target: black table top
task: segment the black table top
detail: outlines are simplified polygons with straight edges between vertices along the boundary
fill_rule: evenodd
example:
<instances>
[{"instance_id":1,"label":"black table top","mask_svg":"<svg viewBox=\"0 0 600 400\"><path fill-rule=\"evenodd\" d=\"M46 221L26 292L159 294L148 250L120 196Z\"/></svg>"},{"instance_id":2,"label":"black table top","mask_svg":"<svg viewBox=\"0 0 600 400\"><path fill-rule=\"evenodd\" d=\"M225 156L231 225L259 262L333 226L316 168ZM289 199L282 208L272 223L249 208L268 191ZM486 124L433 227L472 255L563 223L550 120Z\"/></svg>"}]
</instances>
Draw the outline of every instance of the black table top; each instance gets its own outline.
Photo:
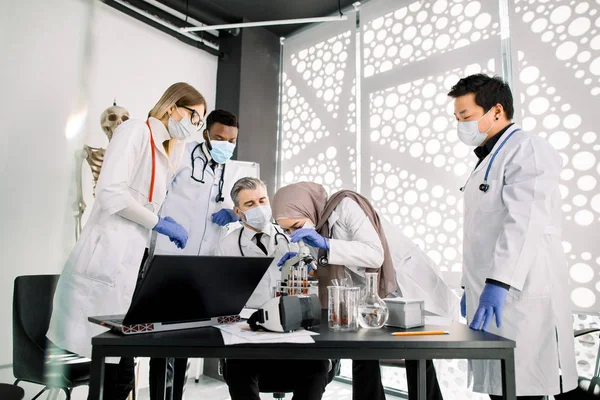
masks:
<instances>
[{"instance_id":1,"label":"black table top","mask_svg":"<svg viewBox=\"0 0 600 400\"><path fill-rule=\"evenodd\" d=\"M437 326L427 325L421 328L416 328L408 331L440 330L451 332L447 335L437 335L406 337L395 337L390 334L402 329L386 327L376 330L360 329L356 332L333 332L328 329L327 318L321 320L321 325L312 329L320 335L313 336L315 344L305 344L279 343L224 345L219 329L209 327L165 332L149 333L133 335L122 335L110 332L104 333L93 338L91 343L96 346L122 346L133 347L137 346L214 348L287 348L297 346L301 347L358 349L366 347L373 349L382 349L386 348L401 349L503 349L515 348L515 342L486 332L470 330L466 325L455 323L449 326Z\"/></svg>"}]
</instances>

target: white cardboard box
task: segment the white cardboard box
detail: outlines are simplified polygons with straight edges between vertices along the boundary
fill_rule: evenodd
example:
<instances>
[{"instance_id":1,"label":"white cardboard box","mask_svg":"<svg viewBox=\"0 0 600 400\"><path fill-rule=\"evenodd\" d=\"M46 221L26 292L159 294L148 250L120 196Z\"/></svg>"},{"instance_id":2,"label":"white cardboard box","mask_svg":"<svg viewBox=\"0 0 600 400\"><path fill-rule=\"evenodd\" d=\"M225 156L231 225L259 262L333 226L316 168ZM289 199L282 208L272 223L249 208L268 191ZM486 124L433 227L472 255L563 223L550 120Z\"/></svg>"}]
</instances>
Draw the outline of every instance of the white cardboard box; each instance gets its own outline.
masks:
<instances>
[{"instance_id":1,"label":"white cardboard box","mask_svg":"<svg viewBox=\"0 0 600 400\"><path fill-rule=\"evenodd\" d=\"M424 301L420 300L399 298L388 298L383 299L388 307L389 311L389 317L386 325L389 326L407 329L424 326Z\"/></svg>"}]
</instances>

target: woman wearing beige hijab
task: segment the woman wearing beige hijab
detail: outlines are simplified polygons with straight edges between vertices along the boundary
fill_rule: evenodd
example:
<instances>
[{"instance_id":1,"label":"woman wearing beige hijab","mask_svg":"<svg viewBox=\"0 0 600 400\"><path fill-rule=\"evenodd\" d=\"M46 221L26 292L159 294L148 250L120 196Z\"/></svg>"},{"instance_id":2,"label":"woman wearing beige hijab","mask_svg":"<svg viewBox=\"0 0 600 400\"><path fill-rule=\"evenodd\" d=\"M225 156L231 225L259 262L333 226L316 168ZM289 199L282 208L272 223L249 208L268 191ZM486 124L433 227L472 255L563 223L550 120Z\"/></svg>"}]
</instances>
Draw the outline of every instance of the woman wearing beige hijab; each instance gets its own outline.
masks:
<instances>
[{"instance_id":1,"label":"woman wearing beige hijab","mask_svg":"<svg viewBox=\"0 0 600 400\"><path fill-rule=\"evenodd\" d=\"M355 286L365 286L364 272L379 272L379 293L383 298L396 293L399 287L396 278L399 268L393 269L396 263L400 269L405 269L407 262L418 247L399 232L389 237L393 242L390 247L384 230L395 229L386 220L381 219L368 200L356 192L344 190L329 196L321 185L309 182L301 182L281 188L275 195L272 204L273 217L280 226L289 233L292 242L303 241L314 252L318 262L319 296L323 309L327 304L327 287L332 280L350 276ZM425 277L427 285L409 278L402 270L399 274L400 289L404 295L420 294L428 302L430 296L440 297L442 301L429 301L440 315L451 314L458 300L443 283L437 274L429 272L432 266L420 264L416 269L421 268L419 274ZM366 399L377 400L385 399L378 361L353 360L353 399L358 400ZM432 361L427 361L427 399L442 399ZM407 369L409 398L413 398L417 382L416 364L408 360ZM280 262L295 255L288 252ZM435 288L425 288L431 284L435 284ZM433 294L426 295L428 289Z\"/></svg>"}]
</instances>

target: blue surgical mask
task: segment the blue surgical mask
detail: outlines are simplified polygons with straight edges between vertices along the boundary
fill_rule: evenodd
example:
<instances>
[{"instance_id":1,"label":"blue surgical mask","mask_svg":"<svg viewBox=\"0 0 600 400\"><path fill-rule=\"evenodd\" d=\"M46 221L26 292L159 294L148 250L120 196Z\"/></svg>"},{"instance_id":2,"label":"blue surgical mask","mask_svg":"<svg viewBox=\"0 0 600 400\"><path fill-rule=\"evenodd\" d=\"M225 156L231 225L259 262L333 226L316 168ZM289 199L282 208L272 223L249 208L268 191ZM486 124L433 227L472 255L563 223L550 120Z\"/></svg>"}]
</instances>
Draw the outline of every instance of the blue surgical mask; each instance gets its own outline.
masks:
<instances>
[{"instance_id":1,"label":"blue surgical mask","mask_svg":"<svg viewBox=\"0 0 600 400\"><path fill-rule=\"evenodd\" d=\"M215 162L219 164L223 164L230 160L232 156L235 149L236 145L227 141L214 141L210 140L211 147L210 154Z\"/></svg>"}]
</instances>

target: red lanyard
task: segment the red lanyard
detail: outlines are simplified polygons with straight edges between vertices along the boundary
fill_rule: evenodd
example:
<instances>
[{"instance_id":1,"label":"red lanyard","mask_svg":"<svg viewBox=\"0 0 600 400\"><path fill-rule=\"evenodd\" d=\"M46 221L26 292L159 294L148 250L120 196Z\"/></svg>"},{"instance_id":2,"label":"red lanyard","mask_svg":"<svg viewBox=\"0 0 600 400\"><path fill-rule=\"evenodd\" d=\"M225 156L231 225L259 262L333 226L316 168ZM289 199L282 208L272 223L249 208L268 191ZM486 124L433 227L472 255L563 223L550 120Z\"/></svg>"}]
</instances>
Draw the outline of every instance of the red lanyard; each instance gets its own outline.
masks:
<instances>
[{"instance_id":1,"label":"red lanyard","mask_svg":"<svg viewBox=\"0 0 600 400\"><path fill-rule=\"evenodd\" d=\"M155 172L156 162L155 157L156 159L155 152L155 144L152 133L152 130L149 123L149 120L147 120L146 123L150 131L150 142L151 146L152 162L152 171L150 187L148 199L150 203L151 202L153 201L153 197L155 178Z\"/></svg>"}]
</instances>

